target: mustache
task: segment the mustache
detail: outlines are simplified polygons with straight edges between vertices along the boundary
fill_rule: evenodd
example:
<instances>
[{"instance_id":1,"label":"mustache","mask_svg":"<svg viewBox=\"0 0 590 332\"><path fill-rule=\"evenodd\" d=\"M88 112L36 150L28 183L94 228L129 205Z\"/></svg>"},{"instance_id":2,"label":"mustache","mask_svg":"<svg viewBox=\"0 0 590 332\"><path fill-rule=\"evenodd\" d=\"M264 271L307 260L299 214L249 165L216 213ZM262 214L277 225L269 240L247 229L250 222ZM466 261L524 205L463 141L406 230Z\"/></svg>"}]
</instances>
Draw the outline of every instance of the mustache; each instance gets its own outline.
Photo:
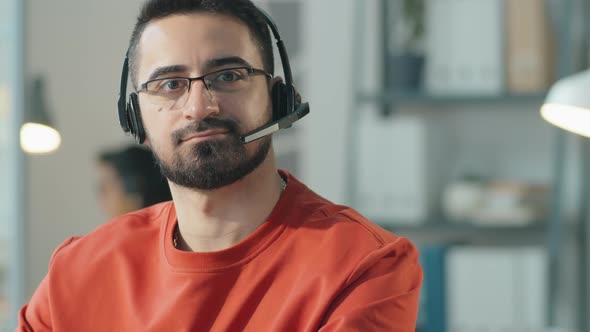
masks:
<instances>
[{"instance_id":1,"label":"mustache","mask_svg":"<svg viewBox=\"0 0 590 332\"><path fill-rule=\"evenodd\" d=\"M239 124L235 120L227 118L213 117L209 117L201 120L193 122L185 127L177 130L172 133L172 140L176 145L180 144L184 137L186 137L192 134L201 132L213 129L223 129L227 131L228 135L239 136Z\"/></svg>"}]
</instances>

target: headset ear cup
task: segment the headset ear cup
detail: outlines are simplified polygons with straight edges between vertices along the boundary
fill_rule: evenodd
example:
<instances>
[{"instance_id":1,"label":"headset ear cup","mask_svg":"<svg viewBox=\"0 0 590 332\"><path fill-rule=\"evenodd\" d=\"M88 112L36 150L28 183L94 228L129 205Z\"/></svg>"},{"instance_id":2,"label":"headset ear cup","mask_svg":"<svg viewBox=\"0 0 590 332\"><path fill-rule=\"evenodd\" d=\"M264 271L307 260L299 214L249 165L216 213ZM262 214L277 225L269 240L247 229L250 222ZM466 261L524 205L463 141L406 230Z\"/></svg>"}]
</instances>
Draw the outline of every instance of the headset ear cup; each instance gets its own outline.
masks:
<instances>
[{"instance_id":1,"label":"headset ear cup","mask_svg":"<svg viewBox=\"0 0 590 332\"><path fill-rule=\"evenodd\" d=\"M119 121L121 129L126 133L128 133L131 131L129 119L128 114L128 110L129 106L127 101L122 108L119 104L118 111Z\"/></svg>"},{"instance_id":2,"label":"headset ear cup","mask_svg":"<svg viewBox=\"0 0 590 332\"><path fill-rule=\"evenodd\" d=\"M137 143L142 144L145 140L145 132L142 121L140 107L139 108L138 96L135 92L129 95L129 101L127 105L127 113L129 125L129 132L134 136Z\"/></svg>"},{"instance_id":3,"label":"headset ear cup","mask_svg":"<svg viewBox=\"0 0 590 332\"><path fill-rule=\"evenodd\" d=\"M271 92L272 104L273 121L276 121L284 116L286 111L285 98L285 88L286 88L285 84L281 82L278 82L273 85Z\"/></svg>"},{"instance_id":4,"label":"headset ear cup","mask_svg":"<svg viewBox=\"0 0 590 332\"><path fill-rule=\"evenodd\" d=\"M273 121L277 121L277 120L282 118L294 111L296 102L295 99L296 93L293 87L285 84L281 82L277 82L273 87L271 91L272 102L273 110Z\"/></svg>"}]
</instances>

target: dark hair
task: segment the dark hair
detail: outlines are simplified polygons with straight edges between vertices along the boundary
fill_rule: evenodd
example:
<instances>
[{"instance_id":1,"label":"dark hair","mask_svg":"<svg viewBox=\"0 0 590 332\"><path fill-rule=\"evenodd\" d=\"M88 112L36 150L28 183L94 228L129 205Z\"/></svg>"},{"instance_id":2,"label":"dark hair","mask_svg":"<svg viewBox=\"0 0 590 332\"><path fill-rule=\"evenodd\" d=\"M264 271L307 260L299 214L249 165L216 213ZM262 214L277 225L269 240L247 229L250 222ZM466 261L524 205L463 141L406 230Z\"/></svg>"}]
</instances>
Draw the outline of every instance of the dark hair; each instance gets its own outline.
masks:
<instances>
[{"instance_id":1,"label":"dark hair","mask_svg":"<svg viewBox=\"0 0 590 332\"><path fill-rule=\"evenodd\" d=\"M106 151L99 154L98 160L113 166L120 177L124 190L128 193L138 194L141 198L143 207L151 206L151 205L172 199L169 187L167 181L161 173L158 165L151 151L139 146L132 146L119 150Z\"/></svg>"},{"instance_id":2,"label":"dark hair","mask_svg":"<svg viewBox=\"0 0 590 332\"><path fill-rule=\"evenodd\" d=\"M135 87L138 84L136 75L137 69L138 43L145 28L151 21L177 14L187 14L201 12L219 14L233 17L244 23L249 29L254 42L260 50L262 58L264 70L274 76L274 60L272 44L270 33L265 19L263 15L251 1L247 0L147 0L143 6L132 33L129 45L129 61L131 78Z\"/></svg>"}]
</instances>

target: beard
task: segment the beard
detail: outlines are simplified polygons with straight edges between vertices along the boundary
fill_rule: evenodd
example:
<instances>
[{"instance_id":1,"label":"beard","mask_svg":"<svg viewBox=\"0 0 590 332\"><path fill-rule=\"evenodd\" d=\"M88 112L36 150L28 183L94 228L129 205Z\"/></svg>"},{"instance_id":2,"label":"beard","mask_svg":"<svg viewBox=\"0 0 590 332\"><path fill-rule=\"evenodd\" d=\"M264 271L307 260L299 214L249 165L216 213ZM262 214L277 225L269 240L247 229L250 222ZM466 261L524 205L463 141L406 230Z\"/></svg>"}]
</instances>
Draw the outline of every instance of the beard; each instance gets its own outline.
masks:
<instances>
[{"instance_id":1,"label":"beard","mask_svg":"<svg viewBox=\"0 0 590 332\"><path fill-rule=\"evenodd\" d=\"M248 156L245 144L241 142L237 123L233 119L221 118L206 118L172 133L173 146L177 148L183 144L182 137L210 129L224 129L229 132L221 139L211 139L191 145L189 151L176 152L170 162L163 160L154 149L154 154L163 175L172 182L183 187L200 190L214 190L232 184L254 171L267 157L272 142L270 137L263 138L254 155Z\"/></svg>"}]
</instances>

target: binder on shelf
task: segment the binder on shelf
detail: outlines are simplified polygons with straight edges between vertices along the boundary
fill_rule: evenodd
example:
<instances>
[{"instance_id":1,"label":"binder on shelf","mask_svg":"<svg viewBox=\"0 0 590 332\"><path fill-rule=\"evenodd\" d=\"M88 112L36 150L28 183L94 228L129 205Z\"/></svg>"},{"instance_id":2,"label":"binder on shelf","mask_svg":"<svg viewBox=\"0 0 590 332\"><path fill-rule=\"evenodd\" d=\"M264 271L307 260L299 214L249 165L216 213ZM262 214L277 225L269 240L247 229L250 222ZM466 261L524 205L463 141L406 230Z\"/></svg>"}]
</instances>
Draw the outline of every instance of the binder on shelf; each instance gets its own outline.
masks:
<instances>
[{"instance_id":1,"label":"binder on shelf","mask_svg":"<svg viewBox=\"0 0 590 332\"><path fill-rule=\"evenodd\" d=\"M426 40L425 44L426 54L426 72L425 87L428 93L438 95L500 95L504 89L503 40L503 0L427 0L425 16Z\"/></svg>"},{"instance_id":2,"label":"binder on shelf","mask_svg":"<svg viewBox=\"0 0 590 332\"><path fill-rule=\"evenodd\" d=\"M447 300L448 320L447 331L543 331L547 304L547 253L543 247L518 247L512 248L486 247L452 247L447 253Z\"/></svg>"},{"instance_id":3,"label":"binder on shelf","mask_svg":"<svg viewBox=\"0 0 590 332\"><path fill-rule=\"evenodd\" d=\"M424 277L423 284L420 296L420 306L418 316L417 330L421 332L446 332L446 310L445 303L446 299L445 266L445 257L447 250L447 246L443 245L432 245L428 246L420 246L420 262L423 269Z\"/></svg>"},{"instance_id":4,"label":"binder on shelf","mask_svg":"<svg viewBox=\"0 0 590 332\"><path fill-rule=\"evenodd\" d=\"M437 207L441 179L439 175L444 163L444 146L440 143L445 141L438 136L443 130L430 120L413 114L396 114L389 117L381 117L378 112L362 112L359 127L359 142L357 188L355 207L370 219L390 224L398 224L415 225L424 223Z\"/></svg>"},{"instance_id":5,"label":"binder on shelf","mask_svg":"<svg viewBox=\"0 0 590 332\"><path fill-rule=\"evenodd\" d=\"M506 0L506 50L507 82L508 90L512 93L535 93L547 90L552 81L554 74L554 57L553 46L554 40L551 31L544 0Z\"/></svg>"}]
</instances>

